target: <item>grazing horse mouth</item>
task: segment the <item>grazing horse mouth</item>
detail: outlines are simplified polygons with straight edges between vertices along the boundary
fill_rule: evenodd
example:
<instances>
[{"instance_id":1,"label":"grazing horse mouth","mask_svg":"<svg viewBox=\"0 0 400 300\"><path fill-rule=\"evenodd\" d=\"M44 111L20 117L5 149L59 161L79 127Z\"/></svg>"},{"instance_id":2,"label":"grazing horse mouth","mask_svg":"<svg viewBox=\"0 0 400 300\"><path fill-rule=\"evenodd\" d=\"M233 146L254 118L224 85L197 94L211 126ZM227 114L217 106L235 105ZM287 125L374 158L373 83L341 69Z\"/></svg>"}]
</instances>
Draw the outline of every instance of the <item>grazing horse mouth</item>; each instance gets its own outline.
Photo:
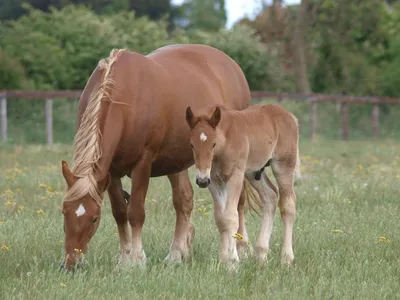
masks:
<instances>
[{"instance_id":1,"label":"grazing horse mouth","mask_svg":"<svg viewBox=\"0 0 400 300\"><path fill-rule=\"evenodd\" d=\"M63 260L65 261L60 264L60 270L63 271L63 270L70 271L78 268L82 268L85 265L86 261L84 254L79 254L78 258L76 255L77 254L67 254L66 258ZM69 258L71 260L70 256L74 256L72 264L71 262L69 262Z\"/></svg>"}]
</instances>

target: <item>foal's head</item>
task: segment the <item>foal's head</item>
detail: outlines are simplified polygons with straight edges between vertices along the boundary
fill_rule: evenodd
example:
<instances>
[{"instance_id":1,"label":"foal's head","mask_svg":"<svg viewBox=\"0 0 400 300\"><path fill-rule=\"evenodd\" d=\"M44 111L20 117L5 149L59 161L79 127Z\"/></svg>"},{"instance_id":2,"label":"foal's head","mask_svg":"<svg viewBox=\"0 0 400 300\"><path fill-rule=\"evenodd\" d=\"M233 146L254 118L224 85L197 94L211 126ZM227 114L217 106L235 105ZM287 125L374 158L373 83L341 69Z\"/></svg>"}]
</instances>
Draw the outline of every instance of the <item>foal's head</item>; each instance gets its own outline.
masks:
<instances>
[{"instance_id":1,"label":"foal's head","mask_svg":"<svg viewBox=\"0 0 400 300\"><path fill-rule=\"evenodd\" d=\"M76 263L81 261L91 239L95 233L99 225L101 210L99 203L99 199L94 199L90 194L96 193L103 198L103 194L110 181L110 177L109 173L100 183L93 182L88 178L77 178L70 170L66 162L62 160L62 172L67 184L67 194L63 202L62 212L64 216L65 248L65 265L61 266L70 270ZM84 192L89 190L89 192Z\"/></svg>"},{"instance_id":2,"label":"foal's head","mask_svg":"<svg viewBox=\"0 0 400 300\"><path fill-rule=\"evenodd\" d=\"M188 107L186 111L186 120L191 130L190 141L194 156L195 164L197 170L196 183L200 188L207 188L211 181L210 176L211 167L214 154L214 150L217 144L217 133L216 128L220 121L221 117L221 111L219 107L216 107L211 117L195 117L190 107Z\"/></svg>"}]
</instances>

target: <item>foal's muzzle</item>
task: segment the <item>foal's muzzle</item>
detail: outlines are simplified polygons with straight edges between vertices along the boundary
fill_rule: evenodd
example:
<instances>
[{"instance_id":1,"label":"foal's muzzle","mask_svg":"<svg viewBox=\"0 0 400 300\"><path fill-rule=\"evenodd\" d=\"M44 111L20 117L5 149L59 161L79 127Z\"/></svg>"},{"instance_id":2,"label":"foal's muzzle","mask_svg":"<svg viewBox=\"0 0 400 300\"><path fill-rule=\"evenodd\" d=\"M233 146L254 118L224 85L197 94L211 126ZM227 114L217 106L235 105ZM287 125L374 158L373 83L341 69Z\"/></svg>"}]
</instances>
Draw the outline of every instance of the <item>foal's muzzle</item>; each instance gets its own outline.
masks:
<instances>
[{"instance_id":1,"label":"foal's muzzle","mask_svg":"<svg viewBox=\"0 0 400 300\"><path fill-rule=\"evenodd\" d=\"M201 188L207 188L209 185L211 181L209 177L202 178L198 176L196 176L196 184Z\"/></svg>"}]
</instances>

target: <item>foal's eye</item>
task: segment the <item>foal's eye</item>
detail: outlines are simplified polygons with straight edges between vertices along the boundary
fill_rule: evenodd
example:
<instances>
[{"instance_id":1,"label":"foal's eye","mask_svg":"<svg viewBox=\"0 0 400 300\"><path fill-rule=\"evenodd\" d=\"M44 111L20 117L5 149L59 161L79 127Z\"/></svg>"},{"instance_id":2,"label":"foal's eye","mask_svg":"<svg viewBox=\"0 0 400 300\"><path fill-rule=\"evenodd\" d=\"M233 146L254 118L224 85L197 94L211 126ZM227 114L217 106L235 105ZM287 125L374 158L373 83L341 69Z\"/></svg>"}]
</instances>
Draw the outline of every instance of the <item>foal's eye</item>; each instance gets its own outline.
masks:
<instances>
[{"instance_id":1,"label":"foal's eye","mask_svg":"<svg viewBox=\"0 0 400 300\"><path fill-rule=\"evenodd\" d=\"M98 218L99 217L95 217L92 221L93 225L94 224L97 222Z\"/></svg>"},{"instance_id":2,"label":"foal's eye","mask_svg":"<svg viewBox=\"0 0 400 300\"><path fill-rule=\"evenodd\" d=\"M215 142L213 145L213 148L215 148L216 144Z\"/></svg>"}]
</instances>

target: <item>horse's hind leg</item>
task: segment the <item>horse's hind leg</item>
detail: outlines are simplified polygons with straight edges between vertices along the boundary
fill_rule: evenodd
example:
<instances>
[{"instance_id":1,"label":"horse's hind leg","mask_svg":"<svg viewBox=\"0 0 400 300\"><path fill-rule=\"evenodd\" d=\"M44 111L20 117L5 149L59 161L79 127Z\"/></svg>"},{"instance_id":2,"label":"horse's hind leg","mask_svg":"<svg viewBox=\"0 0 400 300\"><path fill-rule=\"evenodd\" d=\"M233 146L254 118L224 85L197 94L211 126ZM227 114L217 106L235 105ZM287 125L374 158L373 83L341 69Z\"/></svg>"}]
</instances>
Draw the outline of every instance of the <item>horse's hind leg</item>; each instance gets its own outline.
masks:
<instances>
[{"instance_id":1,"label":"horse's hind leg","mask_svg":"<svg viewBox=\"0 0 400 300\"><path fill-rule=\"evenodd\" d=\"M189 252L194 236L194 226L190 222L191 214L193 206L193 189L189 179L188 170L181 171L182 172L168 176L172 189L173 203L176 213L176 224L174 238L170 248L170 252L165 260L173 262L180 262L184 259L187 260L189 256Z\"/></svg>"},{"instance_id":2,"label":"horse's hind leg","mask_svg":"<svg viewBox=\"0 0 400 300\"><path fill-rule=\"evenodd\" d=\"M111 204L113 216L117 224L120 242L120 257L118 263L119 266L125 264L129 255L131 251L131 246L130 227L128 222L127 213L127 204L124 198L121 181L119 177L112 176L108 192Z\"/></svg>"},{"instance_id":3,"label":"horse's hind leg","mask_svg":"<svg viewBox=\"0 0 400 300\"><path fill-rule=\"evenodd\" d=\"M264 262L267 258L269 247L269 243L270 239L273 229L273 223L277 205L278 201L278 193L277 189L274 185L269 179L266 173L262 172L260 180L256 180L254 174L247 174L246 177L250 183L255 189L259 195L261 200L263 204L263 217L262 221L259 235L256 243L255 250L257 258L260 262Z\"/></svg>"},{"instance_id":4,"label":"horse's hind leg","mask_svg":"<svg viewBox=\"0 0 400 300\"><path fill-rule=\"evenodd\" d=\"M279 205L281 216L284 226L284 239L281 257L282 263L291 264L294 259L293 247L292 244L293 228L296 212L296 195L294 191L294 175L296 159L291 159L273 161L272 165L272 169L278 185L279 191Z\"/></svg>"}]
</instances>

